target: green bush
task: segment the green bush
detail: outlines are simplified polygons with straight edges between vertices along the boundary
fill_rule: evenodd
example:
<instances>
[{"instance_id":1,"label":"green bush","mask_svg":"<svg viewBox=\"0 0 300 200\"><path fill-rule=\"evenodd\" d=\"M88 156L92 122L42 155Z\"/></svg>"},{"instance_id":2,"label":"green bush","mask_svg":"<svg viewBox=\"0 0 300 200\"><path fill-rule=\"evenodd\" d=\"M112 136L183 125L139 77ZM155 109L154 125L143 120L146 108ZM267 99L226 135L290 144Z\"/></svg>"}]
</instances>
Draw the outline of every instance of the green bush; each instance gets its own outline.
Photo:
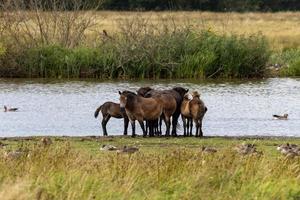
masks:
<instances>
[{"instance_id":1,"label":"green bush","mask_svg":"<svg viewBox=\"0 0 300 200\"><path fill-rule=\"evenodd\" d=\"M207 77L237 78L247 78L260 77L265 74L266 66L270 54L268 45L264 37L258 35L254 35L249 37L217 35L208 31L206 32L202 32L199 36L197 35L192 38L194 44L187 47L186 55L182 56L182 63L178 69L177 73L181 78L190 77L188 78Z\"/></svg>"}]
</instances>

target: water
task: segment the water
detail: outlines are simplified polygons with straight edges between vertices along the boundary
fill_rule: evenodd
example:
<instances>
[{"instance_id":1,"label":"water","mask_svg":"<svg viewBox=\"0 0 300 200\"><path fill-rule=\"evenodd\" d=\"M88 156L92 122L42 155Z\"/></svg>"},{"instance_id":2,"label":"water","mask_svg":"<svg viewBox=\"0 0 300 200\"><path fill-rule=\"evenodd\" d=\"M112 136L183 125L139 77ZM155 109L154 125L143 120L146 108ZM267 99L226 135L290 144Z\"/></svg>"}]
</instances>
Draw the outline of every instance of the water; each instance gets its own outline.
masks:
<instances>
[{"instance_id":1,"label":"water","mask_svg":"<svg viewBox=\"0 0 300 200\"><path fill-rule=\"evenodd\" d=\"M190 91L197 90L201 93L202 98L208 107L208 111L204 119L203 126L204 135L212 136L216 135L221 136L225 135L234 136L256 135L269 136L300 136L300 79L280 78L251 81L213 82L170 81L152 82L110 82L78 81L24 80L0 79L0 106L5 105L19 108L19 112L11 113L0 112L0 137L42 135L67 135L72 136L95 135L102 135L99 119L95 119L93 116L95 110L98 106L106 101L113 101L118 102L118 90L131 90L135 91L142 86L152 86L157 89L164 88L170 88L174 86L182 86L190 89ZM120 135L123 131L123 120L111 119L107 127L109 135ZM289 113L289 120L273 120L271 115ZM141 130L137 128L137 133L141 135ZM182 126L179 131L182 132ZM128 132L131 133L131 127Z\"/></svg>"}]
</instances>

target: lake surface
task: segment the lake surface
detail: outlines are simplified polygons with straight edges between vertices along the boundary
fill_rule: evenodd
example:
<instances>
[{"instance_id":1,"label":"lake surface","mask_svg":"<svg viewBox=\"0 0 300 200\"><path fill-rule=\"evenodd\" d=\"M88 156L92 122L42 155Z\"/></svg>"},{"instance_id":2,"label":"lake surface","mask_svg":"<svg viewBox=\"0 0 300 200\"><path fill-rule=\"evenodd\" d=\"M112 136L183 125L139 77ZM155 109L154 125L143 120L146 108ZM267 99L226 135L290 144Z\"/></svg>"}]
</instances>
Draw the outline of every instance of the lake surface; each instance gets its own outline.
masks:
<instances>
[{"instance_id":1,"label":"lake surface","mask_svg":"<svg viewBox=\"0 0 300 200\"><path fill-rule=\"evenodd\" d=\"M102 131L100 125L100 119L95 119L93 115L96 108L106 101L113 101L118 102L119 97L118 90L130 90L135 91L142 86L152 86L157 89L170 88L176 86L180 86L199 91L202 98L208 107L208 111L204 119L203 126L204 135L213 136L217 135L221 136L225 135L232 136L258 135L265 136L300 136L300 79L280 78L270 78L272 79L245 81L203 82L178 80L170 81L146 82L148 81L130 82L63 81L41 80L30 80L0 79L0 137L43 135L64 135L73 136L96 135L102 135ZM123 131L123 120L113 119L109 121L107 128L110 135L120 135ZM289 113L289 120L276 120L272 119L272 114L284 114ZM7 105L11 107L18 107L20 111L7 113L1 111L3 105ZM136 133L141 134L141 129L138 128ZM129 132L131 135L131 129L129 126ZM182 133L182 127L178 131ZM182 125L181 118L179 123Z\"/></svg>"}]
</instances>

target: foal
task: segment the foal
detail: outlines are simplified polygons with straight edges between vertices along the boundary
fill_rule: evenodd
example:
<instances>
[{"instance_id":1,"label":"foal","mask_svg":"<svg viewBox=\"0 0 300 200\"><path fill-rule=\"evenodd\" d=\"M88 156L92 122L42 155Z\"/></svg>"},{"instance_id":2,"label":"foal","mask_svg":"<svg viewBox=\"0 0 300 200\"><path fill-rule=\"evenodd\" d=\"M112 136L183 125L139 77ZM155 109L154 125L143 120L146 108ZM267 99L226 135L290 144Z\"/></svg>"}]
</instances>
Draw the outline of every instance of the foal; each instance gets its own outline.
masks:
<instances>
[{"instance_id":1,"label":"foal","mask_svg":"<svg viewBox=\"0 0 300 200\"><path fill-rule=\"evenodd\" d=\"M203 118L206 112L207 112L207 108L204 103L200 98L200 94L199 93L195 91L192 95L193 99L191 100L189 104L190 106L190 112L193 120L196 125L196 137L202 137L203 135L202 128L202 124Z\"/></svg>"},{"instance_id":2,"label":"foal","mask_svg":"<svg viewBox=\"0 0 300 200\"><path fill-rule=\"evenodd\" d=\"M103 131L103 135L106 136L108 135L107 132L106 126L110 118L112 117L120 119L120 118L124 118L124 130L123 135L127 135L128 124L129 122L128 118L126 114L127 113L122 113L120 108L120 104L119 104L112 102L106 102L97 108L94 114L95 118L97 118L99 114L100 110L101 112L103 117L101 122Z\"/></svg>"},{"instance_id":3,"label":"foal","mask_svg":"<svg viewBox=\"0 0 300 200\"><path fill-rule=\"evenodd\" d=\"M126 91L120 92L119 90L120 98L120 107L122 112L126 111L126 113L131 123L132 127L132 137L136 136L135 135L135 121L136 119L139 123L143 131L143 134L144 138L147 134L145 129L143 121L146 120L155 120L159 118L163 112L163 108L162 101L158 98L145 98L141 96L137 96L136 94L132 92Z\"/></svg>"},{"instance_id":4,"label":"foal","mask_svg":"<svg viewBox=\"0 0 300 200\"><path fill-rule=\"evenodd\" d=\"M193 128L192 116L190 110L190 104L191 99L189 98L190 94L185 94L184 98L181 105L181 115L183 123L184 131L184 136L192 136L192 126Z\"/></svg>"},{"instance_id":5,"label":"foal","mask_svg":"<svg viewBox=\"0 0 300 200\"><path fill-rule=\"evenodd\" d=\"M185 96L181 106L181 110L182 118L184 126L184 135L187 136L192 136L193 120L196 126L196 137L201 137L203 136L202 127L202 121L204 116L207 111L207 108L204 103L200 98L200 94L197 92L193 92L192 96L192 100L189 99L187 93ZM187 124L186 122L187 119Z\"/></svg>"}]
</instances>

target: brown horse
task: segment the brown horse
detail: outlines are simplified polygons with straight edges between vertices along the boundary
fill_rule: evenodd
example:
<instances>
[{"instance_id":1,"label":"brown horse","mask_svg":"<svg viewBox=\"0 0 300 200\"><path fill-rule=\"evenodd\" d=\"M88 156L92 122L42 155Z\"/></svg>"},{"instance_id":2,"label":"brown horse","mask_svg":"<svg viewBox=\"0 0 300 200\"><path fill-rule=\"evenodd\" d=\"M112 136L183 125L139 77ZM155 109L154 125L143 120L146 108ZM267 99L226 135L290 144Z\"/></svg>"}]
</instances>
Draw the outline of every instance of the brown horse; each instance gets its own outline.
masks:
<instances>
[{"instance_id":1,"label":"brown horse","mask_svg":"<svg viewBox=\"0 0 300 200\"><path fill-rule=\"evenodd\" d=\"M180 117L180 107L183 100L184 95L188 92L188 89L185 89L181 87L174 87L173 89L169 90L155 90L149 87L143 87L138 90L138 94L145 97L151 97L158 94L163 95L161 94L166 94L170 95L175 99L176 103L176 107L175 111L172 115L172 134L173 136L177 136L177 131L176 131L179 115ZM161 129L161 123L160 125L160 131Z\"/></svg>"},{"instance_id":2,"label":"brown horse","mask_svg":"<svg viewBox=\"0 0 300 200\"><path fill-rule=\"evenodd\" d=\"M162 91L154 90L150 93L143 94L143 88L140 88L140 90L138 90L138 94L147 98L151 97L152 98L157 98L161 100L163 107L163 113L159 120L159 130L158 127L158 120L154 121L146 122L151 124L150 125L149 130L150 128L150 135L153 134L153 129L157 130L156 133L161 134L161 121L164 120L166 125L166 135L169 136L170 134L170 120L171 116L175 113L177 104L175 99L170 93ZM152 132L151 130L152 128Z\"/></svg>"},{"instance_id":3,"label":"brown horse","mask_svg":"<svg viewBox=\"0 0 300 200\"><path fill-rule=\"evenodd\" d=\"M119 104L112 102L106 102L97 108L94 114L95 118L97 118L99 114L100 110L101 112L103 117L102 120L102 127L104 136L108 136L106 126L110 118L112 117L120 119L120 118L124 118L124 130L123 135L127 135L128 124L129 122L128 118L126 114L121 112L120 104Z\"/></svg>"},{"instance_id":4,"label":"brown horse","mask_svg":"<svg viewBox=\"0 0 300 200\"><path fill-rule=\"evenodd\" d=\"M185 94L184 98L181 105L181 115L183 123L184 131L184 136L192 136L192 131L193 125L192 116L190 110L190 103L191 99L189 98L190 94Z\"/></svg>"},{"instance_id":5,"label":"brown horse","mask_svg":"<svg viewBox=\"0 0 300 200\"><path fill-rule=\"evenodd\" d=\"M126 113L131 123L132 127L132 137L136 136L135 135L135 121L136 119L139 123L143 131L143 136L147 136L146 130L145 130L143 121L146 120L155 120L159 118L163 112L163 108L162 101L158 98L145 98L141 96L139 96L134 93L129 91L125 91L121 92L119 90L120 98L120 107L122 112L126 111Z\"/></svg>"},{"instance_id":6,"label":"brown horse","mask_svg":"<svg viewBox=\"0 0 300 200\"><path fill-rule=\"evenodd\" d=\"M200 94L197 92L193 92L192 96L193 98L189 103L189 105L190 113L194 122L196 126L196 137L202 137L203 135L202 128L202 124L203 118L206 112L207 112L207 108L204 103L200 98Z\"/></svg>"}]
</instances>

